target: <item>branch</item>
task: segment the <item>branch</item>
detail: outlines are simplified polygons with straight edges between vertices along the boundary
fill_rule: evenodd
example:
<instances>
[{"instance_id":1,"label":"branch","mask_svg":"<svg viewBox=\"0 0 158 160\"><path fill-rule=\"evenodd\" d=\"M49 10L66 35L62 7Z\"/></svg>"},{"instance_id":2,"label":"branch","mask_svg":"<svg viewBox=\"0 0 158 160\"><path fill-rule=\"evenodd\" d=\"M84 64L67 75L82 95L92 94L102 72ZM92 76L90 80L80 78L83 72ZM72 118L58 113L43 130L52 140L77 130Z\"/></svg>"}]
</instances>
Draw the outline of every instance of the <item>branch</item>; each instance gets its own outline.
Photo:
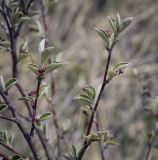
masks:
<instances>
[{"instance_id":1,"label":"branch","mask_svg":"<svg viewBox=\"0 0 158 160\"><path fill-rule=\"evenodd\" d=\"M15 149L11 147L11 146L4 143L0 141L0 145L12 152L12 153L20 155L24 158L26 157L20 153L16 151L15 150Z\"/></svg>"},{"instance_id":2,"label":"branch","mask_svg":"<svg viewBox=\"0 0 158 160\"><path fill-rule=\"evenodd\" d=\"M105 160L104 151L105 150L101 140L101 138L98 143L99 143L99 148L101 156L101 160ZM100 130L99 121L99 114L100 113L96 112L96 128L98 132Z\"/></svg>"},{"instance_id":3,"label":"branch","mask_svg":"<svg viewBox=\"0 0 158 160\"><path fill-rule=\"evenodd\" d=\"M35 128L35 129L37 133L37 135L43 147L45 154L47 158L47 160L51 160L51 155L48 148L47 147L46 142L42 136L41 135L38 129ZM19 82L17 83L17 87L21 95L25 97L27 96L25 93L23 88ZM32 115L31 106L26 100L25 102L26 107L27 105L28 114L29 112L29 117L32 118ZM25 120L29 122L30 122L30 119L20 114L19 116Z\"/></svg>"},{"instance_id":4,"label":"branch","mask_svg":"<svg viewBox=\"0 0 158 160\"><path fill-rule=\"evenodd\" d=\"M34 103L32 107L33 111L32 120L32 125L30 133L31 138L32 137L34 133L35 126L36 116L37 104L39 96L40 88L41 83L42 79L41 77L38 77L38 82L36 91L36 95Z\"/></svg>"},{"instance_id":5,"label":"branch","mask_svg":"<svg viewBox=\"0 0 158 160\"><path fill-rule=\"evenodd\" d=\"M107 62L105 66L104 78L103 79L100 91L95 104L92 110L92 111L88 127L86 134L87 137L90 134L92 127L96 111L98 107L99 103L101 99L101 97L103 93L104 89L106 85L107 83L108 85L107 79L108 71L111 59L112 51L112 50L114 46L114 44L111 48L107 48L108 53L108 57ZM89 145L90 144L87 144L86 140L85 140L83 145L81 149L78 154L78 159L76 160L81 160L86 150L88 149Z\"/></svg>"},{"instance_id":6,"label":"branch","mask_svg":"<svg viewBox=\"0 0 158 160\"><path fill-rule=\"evenodd\" d=\"M13 117L12 119L6 117L0 116L0 119L2 119L12 122L16 123L14 122L16 122Z\"/></svg>"},{"instance_id":7,"label":"branch","mask_svg":"<svg viewBox=\"0 0 158 160\"><path fill-rule=\"evenodd\" d=\"M3 99L6 105L7 103L8 107L10 110L12 114L14 119L15 119L15 122L19 129L23 135L31 150L33 155L34 155L35 160L40 160L40 158L37 152L36 148L33 143L32 144L31 138L28 133L26 129L23 125L19 118L18 119L18 115L15 108L16 108L13 104L8 96L0 89L0 94Z\"/></svg>"}]
</instances>

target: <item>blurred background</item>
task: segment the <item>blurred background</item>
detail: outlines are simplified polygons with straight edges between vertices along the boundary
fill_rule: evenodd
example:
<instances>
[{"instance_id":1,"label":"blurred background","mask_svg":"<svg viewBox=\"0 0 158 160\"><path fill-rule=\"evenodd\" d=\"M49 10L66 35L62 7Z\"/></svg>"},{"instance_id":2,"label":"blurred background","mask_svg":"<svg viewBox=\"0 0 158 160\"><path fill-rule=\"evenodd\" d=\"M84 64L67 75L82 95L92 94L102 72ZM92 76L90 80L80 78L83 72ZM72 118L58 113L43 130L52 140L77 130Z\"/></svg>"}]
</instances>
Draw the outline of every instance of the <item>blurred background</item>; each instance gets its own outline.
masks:
<instances>
[{"instance_id":1,"label":"blurred background","mask_svg":"<svg viewBox=\"0 0 158 160\"><path fill-rule=\"evenodd\" d=\"M85 107L73 101L73 97L81 91L84 86L90 84L97 88L102 82L104 70L104 64L106 63L107 55L103 42L94 30L95 26L104 30L109 30L110 27L107 20L108 16L115 17L118 12L122 18L130 17L134 17L132 24L120 35L118 43L113 51L112 60L110 68L121 62L130 62L131 64L124 74L116 77L109 83L105 89L104 94L99 105L98 114L100 129L108 129L118 141L119 146L111 146L105 149L105 153L106 160L144 160L148 141L147 134L154 132L156 127L156 120L146 112L151 109L156 113L158 108L158 87L157 83L158 75L158 31L158 0L63 0L59 0L49 5L46 11L46 20L48 31L47 33L49 46L55 46L55 57L59 60L66 62L66 64L53 73L55 88L55 94L53 100L57 116L57 120L64 137L64 143L62 139L62 153L66 153L73 143L79 150L83 142L83 135L85 134L89 117L88 113L84 111ZM35 18L40 28L41 32L33 32L31 28L34 22L29 23L24 26L18 42L18 46L22 41L27 40L29 44L29 50L33 60L38 62L39 56L38 49L38 45L43 35L42 15L39 15ZM28 69L26 64L30 62L30 58L19 62L19 79L24 88L27 93L34 89L36 85L35 77ZM15 125L1 120L0 125L1 130L7 128L9 133L15 135L13 143L16 150L25 155L30 154L26 144ZM52 156L57 155L57 140L53 117L47 121L49 129L46 140L50 149ZM6 79L11 77L11 61L10 54L2 49L0 51L0 72ZM101 160L101 157L98 143L94 143L85 154L83 160ZM15 87L10 90L10 94L17 106L18 112L28 117L25 104L17 100L20 96ZM45 98L40 98L38 109L38 113L51 110ZM150 156L150 160L158 160L158 155L157 149L158 145L158 141L155 140L152 151ZM41 145L36 136L35 140L41 155L44 155ZM37 10L41 11L40 6L36 0L33 8ZM45 80L50 85L52 77L48 76ZM0 151L5 153L12 154L0 146ZM30 124L24 121L29 130ZM8 112L2 113L8 116ZM97 130L94 124L93 130Z\"/></svg>"}]
</instances>

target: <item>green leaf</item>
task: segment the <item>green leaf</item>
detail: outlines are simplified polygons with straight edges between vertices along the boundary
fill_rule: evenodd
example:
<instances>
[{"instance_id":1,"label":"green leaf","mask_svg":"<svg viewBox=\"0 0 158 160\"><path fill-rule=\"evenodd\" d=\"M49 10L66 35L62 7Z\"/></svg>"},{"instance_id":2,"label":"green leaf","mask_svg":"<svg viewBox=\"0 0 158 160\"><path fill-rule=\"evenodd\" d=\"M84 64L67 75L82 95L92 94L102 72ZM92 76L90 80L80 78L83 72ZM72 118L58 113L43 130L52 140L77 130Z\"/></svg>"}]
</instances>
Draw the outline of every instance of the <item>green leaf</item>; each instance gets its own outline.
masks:
<instances>
[{"instance_id":1,"label":"green leaf","mask_svg":"<svg viewBox=\"0 0 158 160\"><path fill-rule=\"evenodd\" d=\"M109 81L114 78L114 77L118 75L115 71L109 71L108 76L108 81Z\"/></svg>"},{"instance_id":2,"label":"green leaf","mask_svg":"<svg viewBox=\"0 0 158 160\"><path fill-rule=\"evenodd\" d=\"M30 70L36 75L39 75L38 70L38 66L34 64L29 64L27 65Z\"/></svg>"},{"instance_id":3,"label":"green leaf","mask_svg":"<svg viewBox=\"0 0 158 160\"><path fill-rule=\"evenodd\" d=\"M29 55L29 54L22 53L24 54L21 53L18 58L18 62L22 60L27 58Z\"/></svg>"},{"instance_id":4,"label":"green leaf","mask_svg":"<svg viewBox=\"0 0 158 160\"><path fill-rule=\"evenodd\" d=\"M90 97L90 99L94 100L96 93L95 88L93 86L89 85L89 86L83 88L83 91L87 93L86 94Z\"/></svg>"},{"instance_id":5,"label":"green leaf","mask_svg":"<svg viewBox=\"0 0 158 160\"><path fill-rule=\"evenodd\" d=\"M123 62L118 64L113 68L113 71L117 71L126 69L129 65L129 63Z\"/></svg>"},{"instance_id":6,"label":"green leaf","mask_svg":"<svg viewBox=\"0 0 158 160\"><path fill-rule=\"evenodd\" d=\"M106 43L107 45L109 42L109 40L108 36L106 32L98 28L95 28L95 30L98 34Z\"/></svg>"},{"instance_id":7,"label":"green leaf","mask_svg":"<svg viewBox=\"0 0 158 160\"><path fill-rule=\"evenodd\" d=\"M75 146L73 144L72 146L72 158L73 156L74 160L77 160L77 151Z\"/></svg>"},{"instance_id":8,"label":"green leaf","mask_svg":"<svg viewBox=\"0 0 158 160\"><path fill-rule=\"evenodd\" d=\"M117 14L116 19L117 25L118 27L121 23L121 19L119 14Z\"/></svg>"},{"instance_id":9,"label":"green leaf","mask_svg":"<svg viewBox=\"0 0 158 160\"><path fill-rule=\"evenodd\" d=\"M23 159L22 156L18 155L14 155L14 157L13 155L11 160L22 160Z\"/></svg>"},{"instance_id":10,"label":"green leaf","mask_svg":"<svg viewBox=\"0 0 158 160\"><path fill-rule=\"evenodd\" d=\"M44 95L44 94L48 93L49 86L45 84L44 84L40 86L40 96Z\"/></svg>"},{"instance_id":11,"label":"green leaf","mask_svg":"<svg viewBox=\"0 0 158 160\"><path fill-rule=\"evenodd\" d=\"M119 26L119 31L121 32L129 26L133 19L133 17L130 17L123 19Z\"/></svg>"},{"instance_id":12,"label":"green leaf","mask_svg":"<svg viewBox=\"0 0 158 160\"><path fill-rule=\"evenodd\" d=\"M7 91L14 85L17 83L17 80L14 78L9 80L5 83L5 87Z\"/></svg>"},{"instance_id":13,"label":"green leaf","mask_svg":"<svg viewBox=\"0 0 158 160\"><path fill-rule=\"evenodd\" d=\"M4 91L6 90L5 86L5 82L4 81L3 76L0 75L0 88L3 92Z\"/></svg>"},{"instance_id":14,"label":"green leaf","mask_svg":"<svg viewBox=\"0 0 158 160\"><path fill-rule=\"evenodd\" d=\"M91 102L92 103L90 98L86 95L82 94L78 95L76 95L73 99L83 103L89 106L91 106Z\"/></svg>"},{"instance_id":15,"label":"green leaf","mask_svg":"<svg viewBox=\"0 0 158 160\"><path fill-rule=\"evenodd\" d=\"M42 114L39 118L40 121L43 121L51 117L52 115L52 113L50 112L46 112Z\"/></svg>"},{"instance_id":16,"label":"green leaf","mask_svg":"<svg viewBox=\"0 0 158 160\"><path fill-rule=\"evenodd\" d=\"M4 142L7 144L9 144L9 140L8 131L6 130L4 130L3 135Z\"/></svg>"},{"instance_id":17,"label":"green leaf","mask_svg":"<svg viewBox=\"0 0 158 160\"><path fill-rule=\"evenodd\" d=\"M18 100L30 101L31 103L33 100L33 98L29 96L25 96L27 97L20 97Z\"/></svg>"},{"instance_id":18,"label":"green leaf","mask_svg":"<svg viewBox=\"0 0 158 160\"><path fill-rule=\"evenodd\" d=\"M14 138L13 134L12 136L9 136L8 141L10 145L13 143Z\"/></svg>"},{"instance_id":19,"label":"green leaf","mask_svg":"<svg viewBox=\"0 0 158 160\"><path fill-rule=\"evenodd\" d=\"M45 137L47 137L48 132L48 128L47 124L44 124L43 127L43 132Z\"/></svg>"},{"instance_id":20,"label":"green leaf","mask_svg":"<svg viewBox=\"0 0 158 160\"><path fill-rule=\"evenodd\" d=\"M9 107L5 104L0 104L0 112L1 112L7 109Z\"/></svg>"},{"instance_id":21,"label":"green leaf","mask_svg":"<svg viewBox=\"0 0 158 160\"><path fill-rule=\"evenodd\" d=\"M116 19L112 18L113 17L108 17L108 20L114 33L117 34L117 24Z\"/></svg>"},{"instance_id":22,"label":"green leaf","mask_svg":"<svg viewBox=\"0 0 158 160\"><path fill-rule=\"evenodd\" d=\"M28 53L28 42L26 40L25 42L21 44L20 49L20 53L24 53L25 54ZM27 55L28 55L29 54L27 54Z\"/></svg>"},{"instance_id":23,"label":"green leaf","mask_svg":"<svg viewBox=\"0 0 158 160\"><path fill-rule=\"evenodd\" d=\"M41 56L41 63L44 63L47 59L48 61L48 57L53 53L54 47L49 47L47 48L46 48L42 51Z\"/></svg>"},{"instance_id":24,"label":"green leaf","mask_svg":"<svg viewBox=\"0 0 158 160\"><path fill-rule=\"evenodd\" d=\"M42 125L43 127L41 120L40 122L39 120L35 122L36 129L37 128L42 128Z\"/></svg>"},{"instance_id":25,"label":"green leaf","mask_svg":"<svg viewBox=\"0 0 158 160\"><path fill-rule=\"evenodd\" d=\"M46 68L45 74L46 73L48 73L58 68L64 64L60 62L56 62L49 64Z\"/></svg>"}]
</instances>

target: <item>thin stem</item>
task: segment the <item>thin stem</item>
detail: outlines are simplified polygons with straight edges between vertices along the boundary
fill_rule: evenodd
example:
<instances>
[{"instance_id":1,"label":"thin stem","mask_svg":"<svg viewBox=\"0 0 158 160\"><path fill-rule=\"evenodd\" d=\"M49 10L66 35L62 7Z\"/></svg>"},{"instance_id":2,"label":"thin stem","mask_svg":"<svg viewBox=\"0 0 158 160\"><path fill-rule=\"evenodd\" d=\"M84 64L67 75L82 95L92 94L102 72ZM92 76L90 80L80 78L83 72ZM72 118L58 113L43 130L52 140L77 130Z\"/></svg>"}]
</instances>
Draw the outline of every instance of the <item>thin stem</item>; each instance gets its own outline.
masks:
<instances>
[{"instance_id":1,"label":"thin stem","mask_svg":"<svg viewBox=\"0 0 158 160\"><path fill-rule=\"evenodd\" d=\"M151 154L152 147L158 135L158 130L156 130L154 134L149 140L147 144L147 150L145 155L145 159L143 160L149 160L150 152Z\"/></svg>"},{"instance_id":2,"label":"thin stem","mask_svg":"<svg viewBox=\"0 0 158 160\"><path fill-rule=\"evenodd\" d=\"M38 82L36 91L36 95L34 103L32 107L33 111L32 120L32 125L30 133L30 136L33 136L34 131L35 127L36 116L37 104L39 96L41 82L42 80L39 76L38 78Z\"/></svg>"},{"instance_id":3,"label":"thin stem","mask_svg":"<svg viewBox=\"0 0 158 160\"><path fill-rule=\"evenodd\" d=\"M43 147L45 154L47 158L47 160L51 160L51 155L49 150L46 144L46 140L44 140L44 136L43 138L40 132L36 127L35 129L37 133L37 135ZM20 83L18 81L17 86L17 87L22 96L26 97L27 96L24 91L24 90ZM28 112L30 117L32 118L31 105L26 101L25 100L25 104L27 107ZM19 116L25 120L29 122L31 122L31 120L27 117L24 116L20 114Z\"/></svg>"},{"instance_id":4,"label":"thin stem","mask_svg":"<svg viewBox=\"0 0 158 160\"><path fill-rule=\"evenodd\" d=\"M12 119L10 118L8 118L6 117L0 116L0 119L2 119L12 122L16 122L13 117Z\"/></svg>"},{"instance_id":5,"label":"thin stem","mask_svg":"<svg viewBox=\"0 0 158 160\"><path fill-rule=\"evenodd\" d=\"M99 143L99 149L101 156L101 160L105 160L104 151L105 150L102 144L101 138L98 143ZM100 113L96 112L96 128L98 132L100 130L99 121L99 114Z\"/></svg>"},{"instance_id":6,"label":"thin stem","mask_svg":"<svg viewBox=\"0 0 158 160\"><path fill-rule=\"evenodd\" d=\"M92 110L92 111L88 127L86 134L87 137L90 134L92 127L96 111L97 111L98 106L101 99L101 97L103 93L104 89L106 85L107 83L108 85L107 79L108 71L111 59L112 51L114 44L111 48L107 48L108 53L108 57L107 62L105 66L104 78L103 79L100 91L95 104ZM81 160L85 152L88 148L89 145L87 144L86 140L85 140L83 145L78 154L78 156L77 160Z\"/></svg>"},{"instance_id":7,"label":"thin stem","mask_svg":"<svg viewBox=\"0 0 158 160\"><path fill-rule=\"evenodd\" d=\"M25 156L18 152L13 148L11 146L4 143L0 141L0 145L12 152L12 153L20 155L24 158Z\"/></svg>"},{"instance_id":8,"label":"thin stem","mask_svg":"<svg viewBox=\"0 0 158 160\"><path fill-rule=\"evenodd\" d=\"M60 159L62 150L62 146L61 141L63 141L64 137L61 130L59 126L56 110L55 101L54 103L55 89L55 84L53 71L52 71L51 75L52 77L51 87L52 89L51 95L52 94L51 100L48 100L51 107L51 110L53 114L53 120L55 128L56 135L57 139L57 153L58 151L56 159ZM40 0L41 10L41 14L43 25L45 36L46 44L45 42L45 47L49 46L48 45L48 31L47 16L47 9L43 4L42 0ZM49 59L49 63L51 63L51 59Z\"/></svg>"}]
</instances>

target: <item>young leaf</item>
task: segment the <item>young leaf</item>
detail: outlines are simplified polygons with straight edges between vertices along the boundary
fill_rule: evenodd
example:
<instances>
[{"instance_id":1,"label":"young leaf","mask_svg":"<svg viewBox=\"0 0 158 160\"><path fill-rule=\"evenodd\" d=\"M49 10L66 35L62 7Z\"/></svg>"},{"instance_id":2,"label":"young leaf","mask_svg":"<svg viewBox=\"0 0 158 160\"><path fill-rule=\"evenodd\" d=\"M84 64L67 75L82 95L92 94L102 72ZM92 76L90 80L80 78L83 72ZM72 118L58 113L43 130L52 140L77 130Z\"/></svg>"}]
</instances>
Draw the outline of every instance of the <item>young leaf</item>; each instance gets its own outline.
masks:
<instances>
[{"instance_id":1,"label":"young leaf","mask_svg":"<svg viewBox=\"0 0 158 160\"><path fill-rule=\"evenodd\" d=\"M8 131L6 130L4 130L3 135L4 142L7 144L9 144L9 140Z\"/></svg>"},{"instance_id":2,"label":"young leaf","mask_svg":"<svg viewBox=\"0 0 158 160\"><path fill-rule=\"evenodd\" d=\"M18 62L28 57L29 55L30 54L22 53L24 54L21 53L18 58Z\"/></svg>"},{"instance_id":3,"label":"young leaf","mask_svg":"<svg viewBox=\"0 0 158 160\"><path fill-rule=\"evenodd\" d=\"M77 159L77 151L75 146L73 144L72 146L72 156L74 159L75 160Z\"/></svg>"},{"instance_id":4,"label":"young leaf","mask_svg":"<svg viewBox=\"0 0 158 160\"><path fill-rule=\"evenodd\" d=\"M43 126L41 121L36 121L35 124L36 128L42 128L42 126Z\"/></svg>"},{"instance_id":5,"label":"young leaf","mask_svg":"<svg viewBox=\"0 0 158 160\"><path fill-rule=\"evenodd\" d=\"M13 155L15 156L12 156L11 160L22 160L23 159L22 156L18 155Z\"/></svg>"},{"instance_id":6,"label":"young leaf","mask_svg":"<svg viewBox=\"0 0 158 160\"><path fill-rule=\"evenodd\" d=\"M98 28L95 28L95 30L98 34L106 43L107 45L109 43L109 39L108 36L105 31L102 30Z\"/></svg>"},{"instance_id":7,"label":"young leaf","mask_svg":"<svg viewBox=\"0 0 158 160\"><path fill-rule=\"evenodd\" d=\"M47 119L52 116L52 113L50 112L46 112L40 116L39 119L41 121L43 121Z\"/></svg>"},{"instance_id":8,"label":"young leaf","mask_svg":"<svg viewBox=\"0 0 158 160\"><path fill-rule=\"evenodd\" d=\"M89 106L91 106L91 102L92 103L90 98L86 95L82 94L78 95L76 95L73 99L83 103Z\"/></svg>"},{"instance_id":9,"label":"young leaf","mask_svg":"<svg viewBox=\"0 0 158 160\"><path fill-rule=\"evenodd\" d=\"M133 19L133 17L130 17L123 19L119 26L119 31L121 32L129 26Z\"/></svg>"},{"instance_id":10,"label":"young leaf","mask_svg":"<svg viewBox=\"0 0 158 160\"><path fill-rule=\"evenodd\" d=\"M116 19L112 18L113 17L108 17L109 22L114 33L117 34L117 24Z\"/></svg>"},{"instance_id":11,"label":"young leaf","mask_svg":"<svg viewBox=\"0 0 158 160\"><path fill-rule=\"evenodd\" d=\"M114 71L109 71L108 76L108 81L109 81L115 77L116 75L117 77L117 73Z\"/></svg>"},{"instance_id":12,"label":"young leaf","mask_svg":"<svg viewBox=\"0 0 158 160\"><path fill-rule=\"evenodd\" d=\"M96 93L95 88L93 86L89 85L89 86L83 88L83 92L84 90L88 96L93 100L94 100Z\"/></svg>"},{"instance_id":13,"label":"young leaf","mask_svg":"<svg viewBox=\"0 0 158 160\"><path fill-rule=\"evenodd\" d=\"M5 104L0 104L0 112L1 112L8 108L9 107Z\"/></svg>"},{"instance_id":14,"label":"young leaf","mask_svg":"<svg viewBox=\"0 0 158 160\"><path fill-rule=\"evenodd\" d=\"M29 64L27 65L30 70L36 75L39 75L38 70L38 66L34 64Z\"/></svg>"},{"instance_id":15,"label":"young leaf","mask_svg":"<svg viewBox=\"0 0 158 160\"><path fill-rule=\"evenodd\" d=\"M17 83L17 80L14 78L9 80L5 83L5 87L7 91L8 90L14 85Z\"/></svg>"},{"instance_id":16,"label":"young leaf","mask_svg":"<svg viewBox=\"0 0 158 160\"><path fill-rule=\"evenodd\" d=\"M2 76L0 76L0 90L1 88L4 92L6 90L5 85L5 84L4 80Z\"/></svg>"},{"instance_id":17,"label":"young leaf","mask_svg":"<svg viewBox=\"0 0 158 160\"><path fill-rule=\"evenodd\" d=\"M27 97L20 97L18 100L31 101L32 103L33 99L33 98L29 96L25 96Z\"/></svg>"},{"instance_id":18,"label":"young leaf","mask_svg":"<svg viewBox=\"0 0 158 160\"><path fill-rule=\"evenodd\" d=\"M44 63L47 59L48 61L48 57L53 53L54 47L49 47L47 48L46 48L42 51L41 56L41 63Z\"/></svg>"},{"instance_id":19,"label":"young leaf","mask_svg":"<svg viewBox=\"0 0 158 160\"><path fill-rule=\"evenodd\" d=\"M123 70L129 66L129 63L123 62L118 64L113 68L113 71L116 71Z\"/></svg>"},{"instance_id":20,"label":"young leaf","mask_svg":"<svg viewBox=\"0 0 158 160\"><path fill-rule=\"evenodd\" d=\"M44 95L44 94L48 93L49 86L45 84L44 84L40 86L40 90L39 93L40 91L40 96Z\"/></svg>"},{"instance_id":21,"label":"young leaf","mask_svg":"<svg viewBox=\"0 0 158 160\"><path fill-rule=\"evenodd\" d=\"M58 68L62 65L64 64L60 62L55 62L50 64L46 67L46 71L43 73L48 73Z\"/></svg>"},{"instance_id":22,"label":"young leaf","mask_svg":"<svg viewBox=\"0 0 158 160\"><path fill-rule=\"evenodd\" d=\"M14 139L14 135L10 136L9 135L8 141L10 145L12 144Z\"/></svg>"},{"instance_id":23,"label":"young leaf","mask_svg":"<svg viewBox=\"0 0 158 160\"><path fill-rule=\"evenodd\" d=\"M20 53L24 53L24 54L28 53L28 42L26 40L25 42L21 44L20 49Z\"/></svg>"}]
</instances>

